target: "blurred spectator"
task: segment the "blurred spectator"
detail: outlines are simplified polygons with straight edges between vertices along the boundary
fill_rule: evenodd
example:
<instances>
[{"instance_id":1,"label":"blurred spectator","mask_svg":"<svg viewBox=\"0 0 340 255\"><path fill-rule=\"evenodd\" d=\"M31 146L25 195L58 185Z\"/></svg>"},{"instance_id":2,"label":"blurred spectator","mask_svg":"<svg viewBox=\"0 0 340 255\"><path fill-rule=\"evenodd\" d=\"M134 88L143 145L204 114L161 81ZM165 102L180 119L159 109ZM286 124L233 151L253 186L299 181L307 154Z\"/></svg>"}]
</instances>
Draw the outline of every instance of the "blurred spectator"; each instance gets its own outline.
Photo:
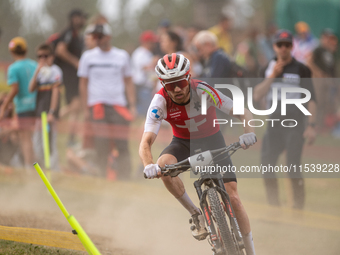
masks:
<instances>
[{"instance_id":1,"label":"blurred spectator","mask_svg":"<svg viewBox=\"0 0 340 255\"><path fill-rule=\"evenodd\" d=\"M177 53L181 53L183 50L183 41L181 37L176 33L170 30L165 32L160 36L160 47L163 53L164 52L166 54Z\"/></svg>"},{"instance_id":2,"label":"blurred spectator","mask_svg":"<svg viewBox=\"0 0 340 255\"><path fill-rule=\"evenodd\" d=\"M126 51L111 46L111 27L107 24L96 25L92 34L96 38L98 47L91 50L85 51L80 60L78 75L81 78L79 83L83 108L86 112L86 114L94 124L94 131L97 123L122 125L128 127L129 123L136 114L135 93L135 88L132 81L129 55ZM106 176L106 169L109 156L112 154L112 142L119 153L118 162L118 178L125 179L130 178L131 164L128 142L125 136L118 139L112 139L95 133L96 160L101 172L102 177ZM129 110L127 107L129 102Z\"/></svg>"},{"instance_id":3,"label":"blurred spectator","mask_svg":"<svg viewBox=\"0 0 340 255\"><path fill-rule=\"evenodd\" d=\"M243 41L237 45L237 49L235 55L235 62L246 69L249 77L258 77L258 72L261 66L264 67L266 63L266 59L262 53L262 50L258 38L259 33L257 28L253 27L249 29L247 38Z\"/></svg>"},{"instance_id":4,"label":"blurred spectator","mask_svg":"<svg viewBox=\"0 0 340 255\"><path fill-rule=\"evenodd\" d=\"M158 38L159 38L168 31L170 30L171 24L169 20L165 19L164 19L162 20L161 20L157 28L157 34ZM166 53L161 50L160 42L159 41L156 45L154 52L155 55L159 57L157 58L161 57L166 54Z\"/></svg>"},{"instance_id":5,"label":"blurred spectator","mask_svg":"<svg viewBox=\"0 0 340 255\"><path fill-rule=\"evenodd\" d=\"M266 29L264 35L260 35L258 39L259 44L261 48L261 53L262 51L264 58L265 56L265 65L266 65L275 57L275 53L273 49L273 46L274 36L277 30L277 26L273 23L272 22L267 24Z\"/></svg>"},{"instance_id":6,"label":"blurred spectator","mask_svg":"<svg viewBox=\"0 0 340 255\"><path fill-rule=\"evenodd\" d=\"M59 111L59 89L62 82L62 71L54 62L53 48L48 44L43 44L38 47L36 52L38 60L38 64L33 77L30 82L29 88L30 92L37 91L36 112L37 119L40 119L43 112L47 112L47 120L49 124L49 141L51 161L51 168L54 170L59 170L57 144L56 142L57 136L55 129L55 121L57 120ZM44 163L44 152L41 127L41 119L36 124L36 130L33 137L34 147L36 157Z\"/></svg>"},{"instance_id":7,"label":"blurred spectator","mask_svg":"<svg viewBox=\"0 0 340 255\"><path fill-rule=\"evenodd\" d=\"M108 21L106 17L100 14L95 16L90 19L89 24L85 29L84 33L84 37L85 49L83 50L87 50L95 48L97 46L97 42L96 41L93 37L91 33L94 29L95 25L99 24L103 24L108 23Z\"/></svg>"},{"instance_id":8,"label":"blurred spectator","mask_svg":"<svg viewBox=\"0 0 340 255\"><path fill-rule=\"evenodd\" d=\"M150 30L148 30L143 32L140 36L140 45L133 53L131 58L132 62L132 75L134 84L136 85L137 107L138 114L145 117L147 110L152 99L152 92L156 84L156 80L154 76L154 68L155 64L154 57L152 52L158 39L156 35Z\"/></svg>"},{"instance_id":9,"label":"blurred spectator","mask_svg":"<svg viewBox=\"0 0 340 255\"><path fill-rule=\"evenodd\" d=\"M96 41L93 37L92 34L93 29L94 31L95 24L91 24L87 26L84 32L84 42L85 50L89 50L95 48L97 46L97 42Z\"/></svg>"},{"instance_id":10,"label":"blurred spectator","mask_svg":"<svg viewBox=\"0 0 340 255\"><path fill-rule=\"evenodd\" d=\"M66 158L67 162L66 170L72 172L72 173L77 172L81 174L94 175L94 177L97 173L97 170L95 164L94 165L95 159L95 154L93 150L85 149L84 149L78 146L80 145L75 145L75 146L67 148L66 154Z\"/></svg>"},{"instance_id":11,"label":"blurred spectator","mask_svg":"<svg viewBox=\"0 0 340 255\"><path fill-rule=\"evenodd\" d=\"M195 49L192 43L193 39L198 32L202 30L198 25L191 25L187 27L186 32L186 36L184 46L185 51L186 51L191 54L191 53L195 52Z\"/></svg>"},{"instance_id":12,"label":"blurred spectator","mask_svg":"<svg viewBox=\"0 0 340 255\"><path fill-rule=\"evenodd\" d=\"M9 166L12 158L17 150L18 150L18 139L16 130L10 125L2 126L0 126L0 168L2 164ZM10 103L7 108L7 109L4 114L4 118L13 118L14 116L14 108L12 103ZM4 101L5 101L7 94L3 93L5 94L0 94L0 108Z\"/></svg>"},{"instance_id":13,"label":"blurred spectator","mask_svg":"<svg viewBox=\"0 0 340 255\"><path fill-rule=\"evenodd\" d=\"M275 166L280 155L286 150L286 165L298 167L301 163L301 159L303 146L305 139L309 146L314 142L316 136L315 125L316 117L315 119L316 108L314 88L311 79L311 72L309 68L296 60L291 56L291 52L293 45L293 37L289 30L280 30L276 33L273 46L276 56L262 72L263 82L259 83L254 89L254 101L258 101L265 97L268 110L273 103L273 88L278 88L278 101L277 105L281 105L281 88L285 87L304 88L311 92L311 99L305 106L311 114L308 118L293 104L286 105L286 113L283 117L281 114L281 107L277 107L275 111L270 115L268 119L273 119L278 121L268 126L263 139L261 155L261 164L267 166ZM291 179L294 197L294 203L293 207L297 209L303 209L305 202L305 192L303 176L300 171L288 172ZM275 172L268 172L264 174L268 203L276 206L280 206L278 184ZM304 95L300 93L286 93L287 99L297 99ZM292 120L296 120L297 124L287 121L289 127L278 124L285 119Z\"/></svg>"},{"instance_id":14,"label":"blurred spectator","mask_svg":"<svg viewBox=\"0 0 340 255\"><path fill-rule=\"evenodd\" d=\"M193 43L193 39L195 36L201 29L200 27L195 25L192 25L187 28L186 38L185 39L184 49L190 56L192 61L191 63L191 67L193 75L193 77L200 77L202 73L203 69L199 56L197 54L197 50Z\"/></svg>"},{"instance_id":15,"label":"blurred spectator","mask_svg":"<svg viewBox=\"0 0 340 255\"><path fill-rule=\"evenodd\" d=\"M314 71L321 74L317 76L324 77L335 77L335 67L336 62L335 58L336 58L335 54L337 49L338 43L338 39L333 30L329 29L324 29L321 35L320 40L320 44L313 52L311 60L314 65L312 69L316 68L319 69Z\"/></svg>"},{"instance_id":16,"label":"blurred spectator","mask_svg":"<svg viewBox=\"0 0 340 255\"><path fill-rule=\"evenodd\" d=\"M217 39L218 48L219 48L223 49L225 53L226 53L230 56L232 56L233 52L233 47L230 32L232 28L232 21L229 16L222 15L218 24L213 27L209 29L209 31L216 35Z\"/></svg>"},{"instance_id":17,"label":"blurred spectator","mask_svg":"<svg viewBox=\"0 0 340 255\"><path fill-rule=\"evenodd\" d=\"M18 117L20 130L19 131L19 136L21 148L24 158L25 169L31 169L34 158L32 143L32 134L30 129L34 123L36 100L36 92L30 93L29 90L29 82L33 75L37 65L36 62L26 57L27 51L27 44L24 38L20 37L16 37L11 40L9 44L9 50L15 62L8 67L7 84L11 86L11 90L1 106L0 111L0 120L3 118L8 107L14 97L15 110Z\"/></svg>"},{"instance_id":18,"label":"blurred spectator","mask_svg":"<svg viewBox=\"0 0 340 255\"><path fill-rule=\"evenodd\" d=\"M159 24L157 29L157 33L159 36L166 32L170 29L171 25L171 23L168 19L164 19L162 20L161 20Z\"/></svg>"},{"instance_id":19,"label":"blurred spectator","mask_svg":"<svg viewBox=\"0 0 340 255\"><path fill-rule=\"evenodd\" d=\"M320 40L320 45L314 51L309 61L309 65L313 72L314 84L317 98L318 102L318 113L317 117L318 119L317 123L319 128L323 128L325 125L331 128L336 125L337 119L336 113L340 106L339 90L337 84L335 84L335 79L328 79L331 78L335 78L336 64L336 53L338 41L337 37L331 29L324 29L321 35Z\"/></svg>"},{"instance_id":20,"label":"blurred spectator","mask_svg":"<svg viewBox=\"0 0 340 255\"><path fill-rule=\"evenodd\" d=\"M84 32L84 36L85 50L89 50L94 48L97 47L97 40L94 38L92 33L95 28L96 24L103 24L108 23L108 21L106 17L100 14L98 14L90 19L89 24L86 28ZM82 144L83 150L89 151L90 150L94 149L94 143L92 126L86 124L84 136L82 139ZM74 150L70 147L70 151ZM74 155L71 152L70 155Z\"/></svg>"},{"instance_id":21,"label":"blurred spectator","mask_svg":"<svg viewBox=\"0 0 340 255\"><path fill-rule=\"evenodd\" d=\"M295 24L296 35L294 36L294 40L292 54L294 58L298 61L304 63L302 64L306 64L308 59L312 53L314 49L318 46L318 39L312 35L309 26L306 22L301 21Z\"/></svg>"},{"instance_id":22,"label":"blurred spectator","mask_svg":"<svg viewBox=\"0 0 340 255\"><path fill-rule=\"evenodd\" d=\"M55 50L56 56L55 62L61 69L63 73L63 78L65 86L67 106L61 110L61 117L68 115L70 115L70 120L74 122L79 116L80 104L78 83L77 70L79 62L84 46L84 41L81 32L85 24L87 16L81 9L73 9L69 15L69 27L61 33L57 41ZM75 141L75 127L72 126L70 131L69 144L73 144Z\"/></svg>"},{"instance_id":23,"label":"blurred spectator","mask_svg":"<svg viewBox=\"0 0 340 255\"><path fill-rule=\"evenodd\" d=\"M217 37L213 33L209 31L204 30L201 31L194 37L193 42L198 51L198 55L204 60L204 68L202 73L202 77L207 78L226 78L230 77L231 62L225 52L221 48L219 50Z\"/></svg>"}]
</instances>

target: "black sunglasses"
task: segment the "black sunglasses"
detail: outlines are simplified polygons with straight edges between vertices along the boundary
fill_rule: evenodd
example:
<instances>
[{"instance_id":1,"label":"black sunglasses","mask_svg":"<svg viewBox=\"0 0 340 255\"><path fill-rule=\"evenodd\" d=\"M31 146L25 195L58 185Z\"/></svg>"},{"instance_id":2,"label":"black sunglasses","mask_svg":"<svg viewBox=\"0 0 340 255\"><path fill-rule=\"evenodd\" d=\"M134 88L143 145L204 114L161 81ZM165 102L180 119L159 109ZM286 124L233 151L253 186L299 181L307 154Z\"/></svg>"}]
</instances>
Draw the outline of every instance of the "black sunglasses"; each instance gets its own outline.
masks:
<instances>
[{"instance_id":1,"label":"black sunglasses","mask_svg":"<svg viewBox=\"0 0 340 255\"><path fill-rule=\"evenodd\" d=\"M103 38L105 35L102 33L92 33L93 38L95 39L99 39L99 40Z\"/></svg>"},{"instance_id":2,"label":"black sunglasses","mask_svg":"<svg viewBox=\"0 0 340 255\"><path fill-rule=\"evenodd\" d=\"M276 43L276 45L278 48L282 48L280 47L284 46L287 48L288 48L292 47L292 43L286 42L280 42Z\"/></svg>"},{"instance_id":3,"label":"black sunglasses","mask_svg":"<svg viewBox=\"0 0 340 255\"><path fill-rule=\"evenodd\" d=\"M45 54L40 54L42 55L37 55L37 57L38 59L45 58L45 59L49 57L51 55Z\"/></svg>"}]
</instances>

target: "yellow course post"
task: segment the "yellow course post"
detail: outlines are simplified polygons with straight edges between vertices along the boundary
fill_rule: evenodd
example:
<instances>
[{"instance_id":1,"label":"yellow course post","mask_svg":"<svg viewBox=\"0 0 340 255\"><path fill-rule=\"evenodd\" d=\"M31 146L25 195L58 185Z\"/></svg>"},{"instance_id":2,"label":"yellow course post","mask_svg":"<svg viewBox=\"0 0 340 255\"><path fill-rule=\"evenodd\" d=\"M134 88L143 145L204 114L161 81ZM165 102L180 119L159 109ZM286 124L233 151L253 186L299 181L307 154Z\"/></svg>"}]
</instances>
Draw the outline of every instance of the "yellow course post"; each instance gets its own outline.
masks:
<instances>
[{"instance_id":1,"label":"yellow course post","mask_svg":"<svg viewBox=\"0 0 340 255\"><path fill-rule=\"evenodd\" d=\"M50 162L50 152L49 137L48 132L49 134L48 128L47 115L45 111L41 113L42 132L43 141L44 155L44 159L46 171L47 178L51 181Z\"/></svg>"},{"instance_id":2,"label":"yellow course post","mask_svg":"<svg viewBox=\"0 0 340 255\"><path fill-rule=\"evenodd\" d=\"M55 191L49 181L40 167L38 163L34 163L34 167L43 181L47 188L59 207L71 226L77 233L77 235L83 245L87 251L90 255L101 255L97 248L96 247L86 233L73 215L70 215L63 204Z\"/></svg>"}]
</instances>

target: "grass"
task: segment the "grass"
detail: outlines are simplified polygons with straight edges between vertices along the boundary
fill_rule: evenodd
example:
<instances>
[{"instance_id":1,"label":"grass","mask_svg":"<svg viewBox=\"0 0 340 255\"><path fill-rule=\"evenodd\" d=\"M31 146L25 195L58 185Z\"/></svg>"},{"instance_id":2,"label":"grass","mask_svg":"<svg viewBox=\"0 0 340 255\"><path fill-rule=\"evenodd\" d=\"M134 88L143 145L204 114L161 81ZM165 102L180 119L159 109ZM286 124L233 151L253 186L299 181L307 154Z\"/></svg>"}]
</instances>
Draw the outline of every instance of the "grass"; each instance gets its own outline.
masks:
<instances>
[{"instance_id":1,"label":"grass","mask_svg":"<svg viewBox=\"0 0 340 255\"><path fill-rule=\"evenodd\" d=\"M85 253L83 252L70 250L51 247L36 245L32 244L22 243L4 240L0 240L0 255L32 255L30 254L39 255L82 255Z\"/></svg>"}]
</instances>

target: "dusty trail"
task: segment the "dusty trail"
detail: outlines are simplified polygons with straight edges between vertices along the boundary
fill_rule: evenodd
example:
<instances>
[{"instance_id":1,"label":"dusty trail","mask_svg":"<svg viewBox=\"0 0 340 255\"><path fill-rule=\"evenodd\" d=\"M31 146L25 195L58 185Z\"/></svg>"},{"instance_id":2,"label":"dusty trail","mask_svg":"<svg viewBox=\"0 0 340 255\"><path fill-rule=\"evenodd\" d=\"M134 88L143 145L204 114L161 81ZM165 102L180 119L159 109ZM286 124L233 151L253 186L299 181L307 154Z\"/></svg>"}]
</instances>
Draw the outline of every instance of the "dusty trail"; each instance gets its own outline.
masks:
<instances>
[{"instance_id":1,"label":"dusty trail","mask_svg":"<svg viewBox=\"0 0 340 255\"><path fill-rule=\"evenodd\" d=\"M210 247L206 241L198 242L191 237L188 221L189 215L165 189L159 181L111 182L90 177L68 176L58 174L53 176L53 186L69 212L75 216L96 244L103 254L132 255L132 254L165 255L193 254L198 255L212 254ZM244 204L249 214L253 230L257 254L266 255L324 254L331 255L339 254L340 245L338 239L340 232L340 218L338 214L332 216L319 213L299 212L288 209L272 208L256 202L244 199ZM0 225L39 228L54 230L70 231L70 227L52 198L35 172L29 176L18 173L10 175L0 175ZM189 195L197 202L194 191L191 186L192 180L187 176L183 176Z\"/></svg>"}]
</instances>

